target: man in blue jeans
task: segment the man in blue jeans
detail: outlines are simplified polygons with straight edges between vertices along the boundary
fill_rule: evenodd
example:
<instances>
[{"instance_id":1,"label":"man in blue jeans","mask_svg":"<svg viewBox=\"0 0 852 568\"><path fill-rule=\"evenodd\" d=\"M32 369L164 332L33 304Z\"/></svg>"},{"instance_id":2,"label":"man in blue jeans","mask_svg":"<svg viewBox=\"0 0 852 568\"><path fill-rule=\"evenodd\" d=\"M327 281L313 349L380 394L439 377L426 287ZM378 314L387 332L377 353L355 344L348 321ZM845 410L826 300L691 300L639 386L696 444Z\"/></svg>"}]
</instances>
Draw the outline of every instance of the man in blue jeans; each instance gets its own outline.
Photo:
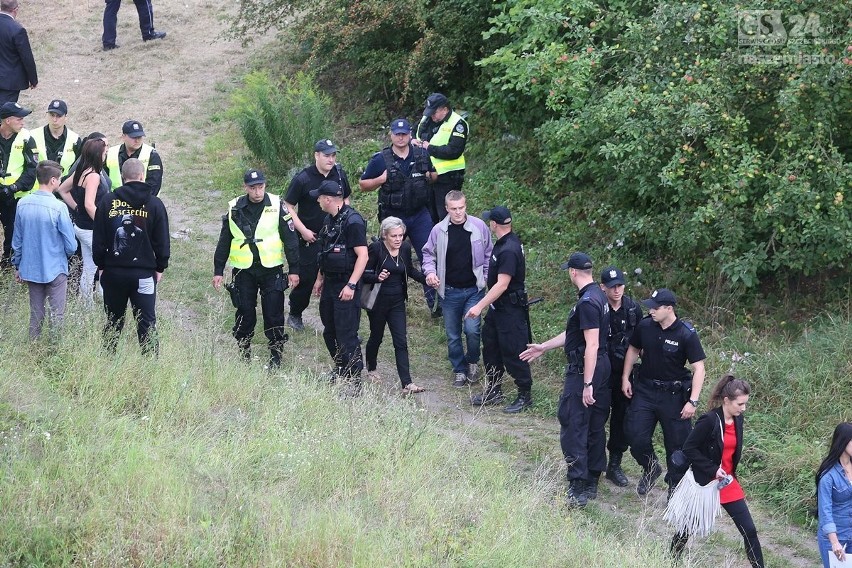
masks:
<instances>
[{"instance_id":1,"label":"man in blue jeans","mask_svg":"<svg viewBox=\"0 0 852 568\"><path fill-rule=\"evenodd\" d=\"M446 195L445 204L448 215L433 227L428 240L423 249L423 270L428 285L436 288L443 307L444 322L448 345L448 358L453 367L454 379L453 385L462 388L478 379L478 363L480 356L480 317L465 319L465 314L484 297L492 248L491 235L488 227L483 220L466 214L466 198L461 191L453 190ZM462 328L465 334L467 353L461 339Z\"/></svg>"}]
</instances>

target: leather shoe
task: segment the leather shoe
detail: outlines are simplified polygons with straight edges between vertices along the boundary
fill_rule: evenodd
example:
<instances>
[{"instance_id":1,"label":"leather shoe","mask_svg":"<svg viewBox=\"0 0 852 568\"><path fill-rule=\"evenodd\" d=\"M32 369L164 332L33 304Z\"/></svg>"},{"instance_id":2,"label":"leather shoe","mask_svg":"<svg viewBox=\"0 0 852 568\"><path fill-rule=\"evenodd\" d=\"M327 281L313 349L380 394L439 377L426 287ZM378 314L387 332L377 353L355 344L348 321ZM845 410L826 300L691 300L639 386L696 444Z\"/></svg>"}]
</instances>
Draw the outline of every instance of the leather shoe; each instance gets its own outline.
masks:
<instances>
[{"instance_id":1,"label":"leather shoe","mask_svg":"<svg viewBox=\"0 0 852 568\"><path fill-rule=\"evenodd\" d=\"M528 393L519 393L517 397L514 402L504 408L503 411L505 413L519 413L523 411L532 406L532 401Z\"/></svg>"},{"instance_id":2,"label":"leather shoe","mask_svg":"<svg viewBox=\"0 0 852 568\"><path fill-rule=\"evenodd\" d=\"M103 51L107 51L116 49L120 47L119 45L115 44L104 44L103 47Z\"/></svg>"},{"instance_id":3,"label":"leather shoe","mask_svg":"<svg viewBox=\"0 0 852 568\"><path fill-rule=\"evenodd\" d=\"M166 37L166 32L160 31L153 31L150 35L143 37L143 41L147 41L156 40L162 39Z\"/></svg>"},{"instance_id":4,"label":"leather shoe","mask_svg":"<svg viewBox=\"0 0 852 568\"><path fill-rule=\"evenodd\" d=\"M485 392L476 395L471 398L471 405L476 406L501 404L504 400L504 396L501 387L497 386L486 390Z\"/></svg>"}]
</instances>

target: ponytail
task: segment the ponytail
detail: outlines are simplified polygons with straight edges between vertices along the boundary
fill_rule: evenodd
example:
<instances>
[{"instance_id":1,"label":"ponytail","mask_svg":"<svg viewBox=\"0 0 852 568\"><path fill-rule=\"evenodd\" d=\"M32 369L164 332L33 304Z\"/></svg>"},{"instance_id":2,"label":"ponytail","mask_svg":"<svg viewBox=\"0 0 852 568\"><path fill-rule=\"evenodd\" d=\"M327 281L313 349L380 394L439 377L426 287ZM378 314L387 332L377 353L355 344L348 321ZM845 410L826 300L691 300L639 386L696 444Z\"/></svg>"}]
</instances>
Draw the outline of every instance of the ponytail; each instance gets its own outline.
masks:
<instances>
[{"instance_id":1,"label":"ponytail","mask_svg":"<svg viewBox=\"0 0 852 568\"><path fill-rule=\"evenodd\" d=\"M725 374L712 390L708 403L709 408L715 408L721 406L724 398L731 400L739 396L750 394L750 384L744 380L736 378L733 374Z\"/></svg>"}]
</instances>

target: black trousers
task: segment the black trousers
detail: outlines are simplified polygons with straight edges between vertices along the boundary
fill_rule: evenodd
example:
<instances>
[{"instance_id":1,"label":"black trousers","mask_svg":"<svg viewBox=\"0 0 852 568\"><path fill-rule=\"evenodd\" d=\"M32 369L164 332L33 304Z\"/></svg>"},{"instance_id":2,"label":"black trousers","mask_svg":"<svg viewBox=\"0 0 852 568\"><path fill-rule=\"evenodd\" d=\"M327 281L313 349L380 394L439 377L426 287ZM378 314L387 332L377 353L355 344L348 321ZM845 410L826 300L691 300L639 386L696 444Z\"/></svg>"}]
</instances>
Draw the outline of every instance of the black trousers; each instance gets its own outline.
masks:
<instances>
[{"instance_id":1,"label":"black trousers","mask_svg":"<svg viewBox=\"0 0 852 568\"><path fill-rule=\"evenodd\" d=\"M611 406L609 422L610 426L607 447L610 453L624 454L628 450L629 446L625 431L625 424L626 414L630 404L630 400L623 394L621 378L622 369L617 370L613 369L610 376L610 384L612 393L611 400Z\"/></svg>"},{"instance_id":2,"label":"black trousers","mask_svg":"<svg viewBox=\"0 0 852 568\"><path fill-rule=\"evenodd\" d=\"M328 352L332 357L340 375L344 377L360 377L363 367L363 363L358 334L360 322L360 307L359 302L360 286L355 292L354 299L347 301L339 300L339 294L347 284L347 280L332 280L326 279L322 291L319 307L320 316L324 327L323 336Z\"/></svg>"},{"instance_id":3,"label":"black trousers","mask_svg":"<svg viewBox=\"0 0 852 568\"><path fill-rule=\"evenodd\" d=\"M155 331L156 316L155 312L156 298L156 287L154 271L142 271L138 269L118 268L106 268L100 277L107 320L104 332L105 347L111 352L115 351L118 338L124 326L128 300L131 305L133 316L137 324L137 334L139 343L145 352L156 354L158 347Z\"/></svg>"},{"instance_id":4,"label":"black trousers","mask_svg":"<svg viewBox=\"0 0 852 568\"><path fill-rule=\"evenodd\" d=\"M12 90L0 89L0 106L7 102L17 102L19 98L20 90Z\"/></svg>"},{"instance_id":5,"label":"black trousers","mask_svg":"<svg viewBox=\"0 0 852 568\"><path fill-rule=\"evenodd\" d=\"M525 312L525 308L517 306L507 305L489 309L484 320L481 335L483 350L483 360L487 377L493 378L494 382L499 382L505 372L509 373L515 381L519 392L523 391L529 392L532 386L532 379L529 364L519 359L519 354L525 350L529 334Z\"/></svg>"},{"instance_id":6,"label":"black trousers","mask_svg":"<svg viewBox=\"0 0 852 568\"><path fill-rule=\"evenodd\" d=\"M651 462L657 459L652 440L657 423L662 427L667 465L666 481L671 488L677 485L686 472L673 466L670 458L674 452L681 449L692 429L691 419L680 419L680 413L685 402L682 391L675 392L655 388L648 380L637 380L633 386L633 397L625 420L625 430L632 455L645 471L649 470Z\"/></svg>"},{"instance_id":7,"label":"black trousers","mask_svg":"<svg viewBox=\"0 0 852 568\"><path fill-rule=\"evenodd\" d=\"M742 536L744 541L744 545L748 559L752 568L765 568L762 549L754 523L747 505L744 499L721 505L729 515ZM684 533L677 533L672 540L672 550L678 557L687 544L689 535Z\"/></svg>"},{"instance_id":8,"label":"black trousers","mask_svg":"<svg viewBox=\"0 0 852 568\"><path fill-rule=\"evenodd\" d=\"M429 205L429 211L432 218L433 225L437 223L447 215L445 200L447 193L454 190L461 190L464 180L465 172L463 170L444 173L438 176L436 180L431 185L431 197Z\"/></svg>"},{"instance_id":9,"label":"black trousers","mask_svg":"<svg viewBox=\"0 0 852 568\"><path fill-rule=\"evenodd\" d=\"M260 294L264 331L270 346L279 346L289 339L285 329L284 302L284 292L288 286L281 266L273 268L257 267L233 270L233 280L239 300L239 306L236 310L233 334L239 345L248 347L254 335L257 320L256 311L258 292Z\"/></svg>"},{"instance_id":10,"label":"black trousers","mask_svg":"<svg viewBox=\"0 0 852 568\"><path fill-rule=\"evenodd\" d=\"M4 233L3 246L3 254L2 263L11 263L11 246L16 215L17 199L4 199L0 203L0 224L2 224Z\"/></svg>"},{"instance_id":11,"label":"black trousers","mask_svg":"<svg viewBox=\"0 0 852 568\"><path fill-rule=\"evenodd\" d=\"M320 248L320 242L308 243L300 239L299 260L299 284L291 290L289 297L289 314L296 316L301 316L303 312L309 305L313 287L316 281L319 269L318 264L318 256Z\"/></svg>"},{"instance_id":12,"label":"black trousers","mask_svg":"<svg viewBox=\"0 0 852 568\"><path fill-rule=\"evenodd\" d=\"M586 407L583 403L583 375L572 364L566 369L563 389L558 408L558 417L560 424L560 442L564 458L568 466L568 480L586 479L593 473L599 473L605 470L607 462L605 449L606 441L605 427L609 411L611 390L609 386L610 365L608 356L598 356L592 382L593 395L597 401L592 406Z\"/></svg>"},{"instance_id":13,"label":"black trousers","mask_svg":"<svg viewBox=\"0 0 852 568\"><path fill-rule=\"evenodd\" d=\"M402 293L391 295L384 295L380 290L374 308L367 312L370 328L370 334L366 346L366 353L367 369L371 371L376 369L378 352L383 339L385 326L390 330L393 344L396 366L402 386L404 387L412 382L410 371L409 356L407 337L407 322L405 297Z\"/></svg>"},{"instance_id":14,"label":"black trousers","mask_svg":"<svg viewBox=\"0 0 852 568\"><path fill-rule=\"evenodd\" d=\"M117 37L117 17L121 4L121 0L105 0L105 8L103 18L103 29L102 42L104 46L115 45ZM151 36L154 31L153 20L153 12L151 0L133 0L138 14L140 31L143 38Z\"/></svg>"}]
</instances>

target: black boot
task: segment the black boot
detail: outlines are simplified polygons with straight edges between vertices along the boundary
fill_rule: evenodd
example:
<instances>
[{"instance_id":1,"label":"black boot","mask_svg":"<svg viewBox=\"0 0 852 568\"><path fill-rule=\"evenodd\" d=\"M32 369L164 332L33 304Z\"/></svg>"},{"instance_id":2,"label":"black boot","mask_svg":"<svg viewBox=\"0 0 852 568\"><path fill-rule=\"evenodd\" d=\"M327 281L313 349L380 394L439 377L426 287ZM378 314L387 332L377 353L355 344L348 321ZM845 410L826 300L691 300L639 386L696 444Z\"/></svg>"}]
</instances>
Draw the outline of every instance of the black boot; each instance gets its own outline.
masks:
<instances>
[{"instance_id":1,"label":"black boot","mask_svg":"<svg viewBox=\"0 0 852 568\"><path fill-rule=\"evenodd\" d=\"M279 369L280 367L283 350L283 344L274 344L270 346L270 356L267 367L269 371L274 371Z\"/></svg>"},{"instance_id":2,"label":"black boot","mask_svg":"<svg viewBox=\"0 0 852 568\"><path fill-rule=\"evenodd\" d=\"M243 361L247 363L251 361L252 356L251 349L251 344L250 340L237 340L240 357Z\"/></svg>"},{"instance_id":3,"label":"black boot","mask_svg":"<svg viewBox=\"0 0 852 568\"><path fill-rule=\"evenodd\" d=\"M566 496L567 506L574 508L582 508L586 506L588 502L588 499L585 492L586 486L585 480L581 479L569 480L569 484Z\"/></svg>"},{"instance_id":4,"label":"black boot","mask_svg":"<svg viewBox=\"0 0 852 568\"><path fill-rule=\"evenodd\" d=\"M648 470L643 472L643 474L637 486L637 491L638 495L642 496L646 495L655 484L662 473L662 469L657 460L656 459L652 459Z\"/></svg>"},{"instance_id":5,"label":"black boot","mask_svg":"<svg viewBox=\"0 0 852 568\"><path fill-rule=\"evenodd\" d=\"M590 472L589 477L586 481L585 495L588 500L593 500L597 498L598 494L598 488L599 482L600 472Z\"/></svg>"},{"instance_id":6,"label":"black boot","mask_svg":"<svg viewBox=\"0 0 852 568\"><path fill-rule=\"evenodd\" d=\"M529 390L520 391L519 389L517 397L514 402L504 408L502 412L509 413L519 413L532 406L531 394Z\"/></svg>"},{"instance_id":7,"label":"black boot","mask_svg":"<svg viewBox=\"0 0 852 568\"><path fill-rule=\"evenodd\" d=\"M670 544L670 552L675 560L680 560L689 538L689 534L680 533L676 533L673 537Z\"/></svg>"},{"instance_id":8,"label":"black boot","mask_svg":"<svg viewBox=\"0 0 852 568\"><path fill-rule=\"evenodd\" d=\"M504 396L502 392L501 384L487 383L484 392L476 395L471 398L471 404L474 406L479 406L501 404L504 400Z\"/></svg>"},{"instance_id":9,"label":"black boot","mask_svg":"<svg viewBox=\"0 0 852 568\"><path fill-rule=\"evenodd\" d=\"M621 467L622 458L623 454L619 452L611 452L609 461L605 476L608 479L613 482L616 486L623 487L628 485L629 481Z\"/></svg>"}]
</instances>

